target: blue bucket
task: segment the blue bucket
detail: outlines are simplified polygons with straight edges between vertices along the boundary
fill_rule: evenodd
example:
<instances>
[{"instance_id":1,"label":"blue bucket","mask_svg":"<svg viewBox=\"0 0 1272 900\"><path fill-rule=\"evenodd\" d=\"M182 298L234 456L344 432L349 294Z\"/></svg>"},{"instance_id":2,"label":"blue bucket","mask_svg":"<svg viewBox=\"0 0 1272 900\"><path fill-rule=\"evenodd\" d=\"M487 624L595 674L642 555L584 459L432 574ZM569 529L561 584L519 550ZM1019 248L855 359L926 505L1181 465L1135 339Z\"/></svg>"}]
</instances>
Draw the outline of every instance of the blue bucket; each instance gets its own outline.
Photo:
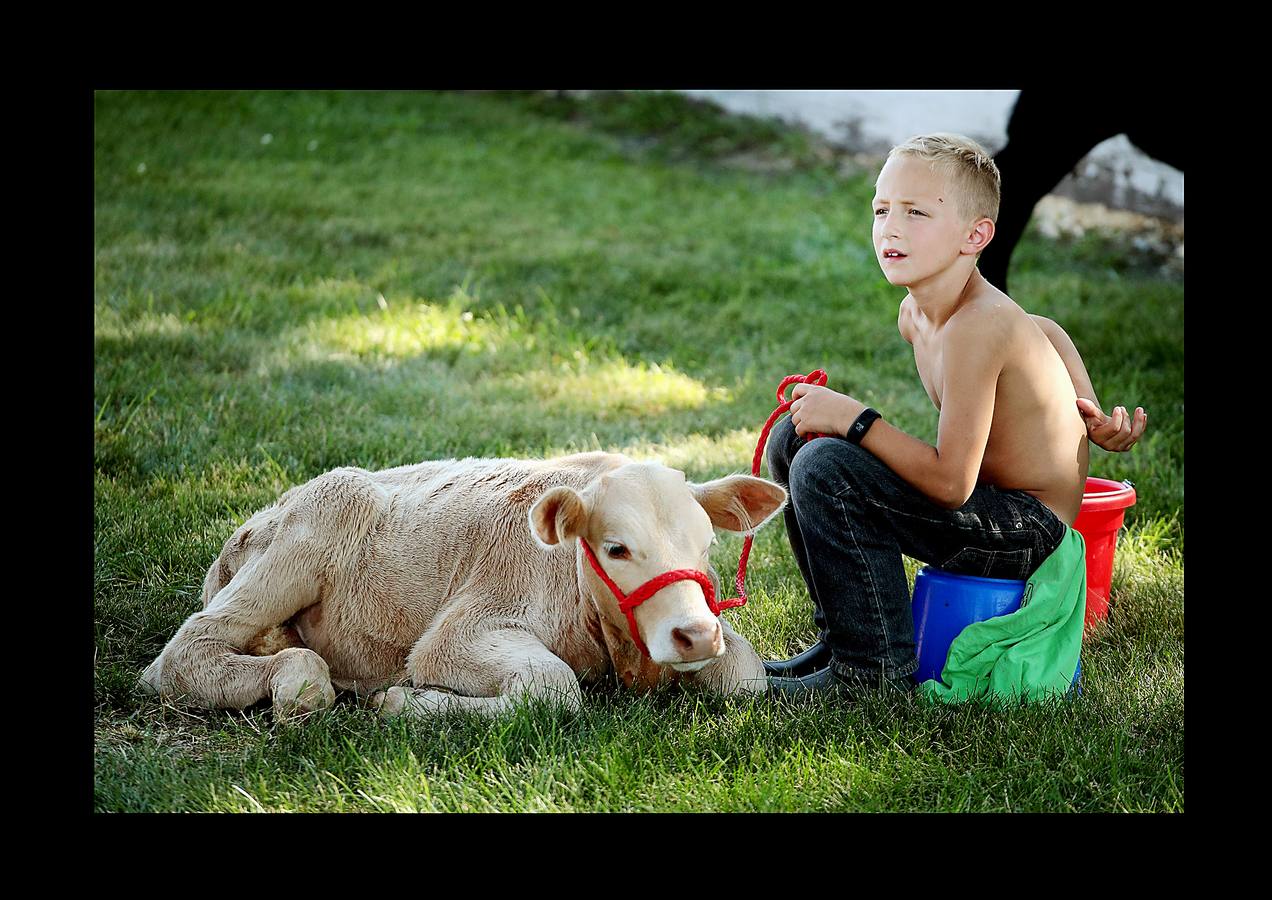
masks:
<instances>
[{"instance_id":1,"label":"blue bucket","mask_svg":"<svg viewBox=\"0 0 1272 900\"><path fill-rule=\"evenodd\" d=\"M1027 582L1023 581L954 574L926 565L916 575L912 606L915 640L919 666L913 677L919 682L940 678L952 641L969 624L1018 611ZM1076 693L1080 694L1081 663L1079 658L1073 681Z\"/></svg>"}]
</instances>

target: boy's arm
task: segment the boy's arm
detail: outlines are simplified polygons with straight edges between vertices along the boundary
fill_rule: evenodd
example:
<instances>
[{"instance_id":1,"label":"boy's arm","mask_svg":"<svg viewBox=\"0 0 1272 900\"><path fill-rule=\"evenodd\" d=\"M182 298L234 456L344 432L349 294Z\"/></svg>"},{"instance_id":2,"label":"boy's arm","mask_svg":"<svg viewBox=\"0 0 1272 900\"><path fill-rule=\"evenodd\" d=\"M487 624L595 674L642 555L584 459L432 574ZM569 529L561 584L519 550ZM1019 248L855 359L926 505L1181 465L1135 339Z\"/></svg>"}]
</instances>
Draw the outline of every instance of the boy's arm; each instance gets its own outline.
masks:
<instances>
[{"instance_id":1,"label":"boy's arm","mask_svg":"<svg viewBox=\"0 0 1272 900\"><path fill-rule=\"evenodd\" d=\"M946 327L941 411L936 448L904 432L882 419L874 423L860 444L936 504L955 510L963 505L975 489L993 417L997 380L1003 365L1002 347L1007 343L991 332L995 323L982 317L969 317L957 323L951 321ZM823 387L796 385L791 395L803 401L791 409L797 433L820 432L844 435L865 406L861 402Z\"/></svg>"},{"instance_id":2,"label":"boy's arm","mask_svg":"<svg viewBox=\"0 0 1272 900\"><path fill-rule=\"evenodd\" d=\"M1066 367L1078 398L1088 398L1099 408L1099 402L1087 372L1075 345L1064 330L1052 320L1032 313L1029 317L1036 323L1057 351Z\"/></svg>"},{"instance_id":3,"label":"boy's arm","mask_svg":"<svg viewBox=\"0 0 1272 900\"><path fill-rule=\"evenodd\" d=\"M943 345L943 381L937 443L934 447L881 420L864 437L861 445L934 502L951 510L964 505L976 486L993 418L997 381L1004 363L1002 349L1007 342L997 336L993 316L963 316L946 324Z\"/></svg>"},{"instance_id":4,"label":"boy's arm","mask_svg":"<svg viewBox=\"0 0 1272 900\"><path fill-rule=\"evenodd\" d=\"M1031 319L1037 324L1058 352L1069 374L1078 398L1077 405L1087 427L1089 439L1105 450L1114 451L1128 451L1138 440L1146 428L1147 412L1138 406L1132 418L1125 407L1116 407L1109 417L1103 413L1087 372L1075 345L1064 330L1054 321L1038 315L1030 315Z\"/></svg>"}]
</instances>

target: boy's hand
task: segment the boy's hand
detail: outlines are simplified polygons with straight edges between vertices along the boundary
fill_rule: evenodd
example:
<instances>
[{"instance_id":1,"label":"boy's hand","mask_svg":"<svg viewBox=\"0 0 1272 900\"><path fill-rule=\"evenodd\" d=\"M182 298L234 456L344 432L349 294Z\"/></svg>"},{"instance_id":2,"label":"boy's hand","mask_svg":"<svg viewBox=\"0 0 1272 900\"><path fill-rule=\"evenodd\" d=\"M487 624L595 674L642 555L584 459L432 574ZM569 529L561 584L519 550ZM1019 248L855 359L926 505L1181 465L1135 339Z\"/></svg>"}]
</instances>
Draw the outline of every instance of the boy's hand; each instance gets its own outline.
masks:
<instances>
[{"instance_id":1,"label":"boy's hand","mask_svg":"<svg viewBox=\"0 0 1272 900\"><path fill-rule=\"evenodd\" d=\"M790 408L791 418L797 434L803 436L810 433L841 435L846 435L853 423L866 406L853 398L822 386L799 383L793 387L791 395L794 401Z\"/></svg>"},{"instance_id":2,"label":"boy's hand","mask_svg":"<svg viewBox=\"0 0 1272 900\"><path fill-rule=\"evenodd\" d=\"M1123 406L1116 407L1111 416L1106 416L1092 400L1085 398L1077 398L1077 406L1084 419L1090 440L1107 451L1127 451L1136 443L1146 428L1147 414L1143 408L1137 407L1133 418Z\"/></svg>"}]
</instances>

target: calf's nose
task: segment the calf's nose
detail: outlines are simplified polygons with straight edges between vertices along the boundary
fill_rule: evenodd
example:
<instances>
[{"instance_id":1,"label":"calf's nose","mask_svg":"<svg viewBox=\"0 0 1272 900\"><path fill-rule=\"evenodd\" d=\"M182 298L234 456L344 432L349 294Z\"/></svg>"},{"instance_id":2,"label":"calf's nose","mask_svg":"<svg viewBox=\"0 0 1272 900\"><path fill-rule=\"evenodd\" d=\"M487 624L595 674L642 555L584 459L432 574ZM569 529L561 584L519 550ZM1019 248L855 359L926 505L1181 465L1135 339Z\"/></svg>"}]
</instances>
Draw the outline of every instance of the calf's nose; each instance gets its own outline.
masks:
<instances>
[{"instance_id":1,"label":"calf's nose","mask_svg":"<svg viewBox=\"0 0 1272 900\"><path fill-rule=\"evenodd\" d=\"M704 621L674 628L672 632L673 645L682 660L686 662L712 658L718 655L722 649L721 629L717 619L709 622Z\"/></svg>"}]
</instances>

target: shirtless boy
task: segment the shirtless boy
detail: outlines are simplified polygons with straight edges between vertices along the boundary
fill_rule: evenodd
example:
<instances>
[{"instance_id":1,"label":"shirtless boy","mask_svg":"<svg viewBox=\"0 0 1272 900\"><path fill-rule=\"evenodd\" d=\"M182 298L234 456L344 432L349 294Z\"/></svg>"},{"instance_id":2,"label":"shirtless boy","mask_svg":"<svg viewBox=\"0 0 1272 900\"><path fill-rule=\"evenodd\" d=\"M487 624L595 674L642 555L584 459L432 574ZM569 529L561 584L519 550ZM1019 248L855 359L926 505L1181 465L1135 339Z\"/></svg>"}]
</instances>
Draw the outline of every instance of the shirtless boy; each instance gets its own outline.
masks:
<instances>
[{"instance_id":1,"label":"shirtless boy","mask_svg":"<svg viewBox=\"0 0 1272 900\"><path fill-rule=\"evenodd\" d=\"M1088 439L1108 450L1129 450L1143 433L1148 418L1141 407L1131 417L1122 406L1105 416L1074 344L1055 322L1029 314L978 274L976 259L993 238L999 202L999 174L987 150L965 137L945 134L916 137L893 149L879 176L872 207L874 250L888 283L908 289L897 318L900 335L913 346L919 378L940 413L936 447L902 432L852 396L815 385L796 385L791 415L772 430L767 453L772 476L791 492L785 518L792 547L813 602L820 642L790 661L765 663L771 689L787 695L882 683L909 690L918 665L903 554L956 573L1025 581L1060 543L1079 512L1088 466ZM808 432L834 436L805 442Z\"/></svg>"}]
</instances>

